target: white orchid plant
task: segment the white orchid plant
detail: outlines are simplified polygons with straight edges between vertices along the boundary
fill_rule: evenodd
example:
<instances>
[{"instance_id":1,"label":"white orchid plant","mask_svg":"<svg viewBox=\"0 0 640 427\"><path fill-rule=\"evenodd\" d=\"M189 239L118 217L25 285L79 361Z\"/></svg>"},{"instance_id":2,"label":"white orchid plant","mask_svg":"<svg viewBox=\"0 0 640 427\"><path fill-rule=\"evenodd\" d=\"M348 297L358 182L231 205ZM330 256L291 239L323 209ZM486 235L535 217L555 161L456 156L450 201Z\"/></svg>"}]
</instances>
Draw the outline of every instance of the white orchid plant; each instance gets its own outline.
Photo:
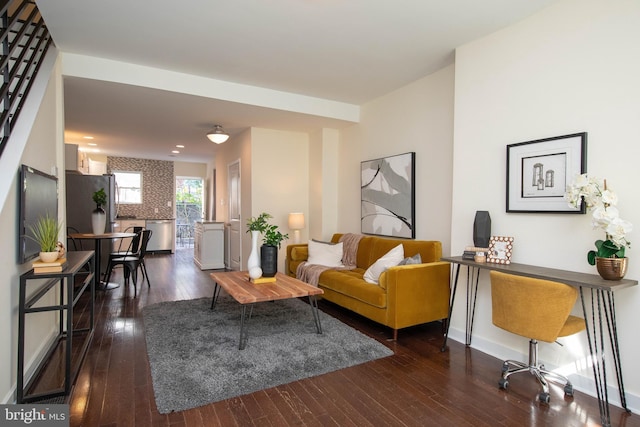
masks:
<instances>
[{"instance_id":1,"label":"white orchid plant","mask_svg":"<svg viewBox=\"0 0 640 427\"><path fill-rule=\"evenodd\" d=\"M630 248L631 243L627 238L627 234L631 232L633 227L631 223L620 218L617 206L618 198L616 194L607 188L606 180L582 174L577 176L567 188L566 197L570 206L577 208L584 202L588 211L592 211L592 225L594 229L600 229L605 232L606 240L596 240L595 245L597 250L590 250L587 257L589 264L595 265L596 257L613 258L624 258L626 248Z\"/></svg>"}]
</instances>

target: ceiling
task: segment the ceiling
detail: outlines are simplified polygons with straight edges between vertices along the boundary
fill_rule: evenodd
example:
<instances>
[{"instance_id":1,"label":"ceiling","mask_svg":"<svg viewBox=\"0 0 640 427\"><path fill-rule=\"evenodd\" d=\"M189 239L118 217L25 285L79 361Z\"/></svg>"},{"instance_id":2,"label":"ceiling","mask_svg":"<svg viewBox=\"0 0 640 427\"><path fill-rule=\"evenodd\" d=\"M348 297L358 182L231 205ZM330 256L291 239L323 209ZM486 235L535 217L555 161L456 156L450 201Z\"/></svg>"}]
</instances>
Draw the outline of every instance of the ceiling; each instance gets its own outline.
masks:
<instances>
[{"instance_id":1,"label":"ceiling","mask_svg":"<svg viewBox=\"0 0 640 427\"><path fill-rule=\"evenodd\" d=\"M109 59L259 88L358 105L368 102L453 63L455 47L496 31L528 16L559 0L386 0L127 0L35 0L56 44L62 52ZM350 124L344 121L283 110L130 85L76 77L64 77L65 141L85 145L84 135L92 135L102 154L155 159L207 162L214 155L216 146L205 138L205 132L219 123L233 136L252 126L306 132L326 127L340 128ZM177 144L186 145L180 154L170 154Z\"/></svg>"}]
</instances>

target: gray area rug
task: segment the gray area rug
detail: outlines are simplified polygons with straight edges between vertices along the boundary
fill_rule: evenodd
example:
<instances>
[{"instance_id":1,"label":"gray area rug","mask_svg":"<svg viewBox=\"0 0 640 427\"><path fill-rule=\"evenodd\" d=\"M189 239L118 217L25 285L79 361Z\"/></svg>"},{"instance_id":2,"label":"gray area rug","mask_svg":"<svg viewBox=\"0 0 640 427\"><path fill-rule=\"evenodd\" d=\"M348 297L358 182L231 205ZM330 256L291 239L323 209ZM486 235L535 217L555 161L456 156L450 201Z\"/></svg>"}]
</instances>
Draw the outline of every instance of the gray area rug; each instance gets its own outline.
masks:
<instances>
[{"instance_id":1,"label":"gray area rug","mask_svg":"<svg viewBox=\"0 0 640 427\"><path fill-rule=\"evenodd\" d=\"M296 299L256 304L248 324L248 341L244 350L238 350L240 319L240 305L223 292L219 298L214 311L210 310L211 298L160 303L145 307L143 313L146 341L157 408L161 414L184 410L348 367L391 355L394 353L384 345L320 311L323 334L317 334L310 305Z\"/></svg>"}]
</instances>

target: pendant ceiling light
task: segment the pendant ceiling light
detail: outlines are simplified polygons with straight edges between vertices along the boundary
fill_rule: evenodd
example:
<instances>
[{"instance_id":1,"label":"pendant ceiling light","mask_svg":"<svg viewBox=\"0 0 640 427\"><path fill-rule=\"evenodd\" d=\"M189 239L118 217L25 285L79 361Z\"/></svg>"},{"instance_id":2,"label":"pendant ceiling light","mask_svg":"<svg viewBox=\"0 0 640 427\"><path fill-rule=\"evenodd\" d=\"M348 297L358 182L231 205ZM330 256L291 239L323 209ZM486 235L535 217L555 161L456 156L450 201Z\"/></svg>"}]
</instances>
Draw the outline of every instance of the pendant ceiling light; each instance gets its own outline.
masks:
<instances>
[{"instance_id":1,"label":"pendant ceiling light","mask_svg":"<svg viewBox=\"0 0 640 427\"><path fill-rule=\"evenodd\" d=\"M220 125L215 125L213 129L208 132L207 135L208 139L217 144L220 144L226 142L229 137L229 136Z\"/></svg>"}]
</instances>

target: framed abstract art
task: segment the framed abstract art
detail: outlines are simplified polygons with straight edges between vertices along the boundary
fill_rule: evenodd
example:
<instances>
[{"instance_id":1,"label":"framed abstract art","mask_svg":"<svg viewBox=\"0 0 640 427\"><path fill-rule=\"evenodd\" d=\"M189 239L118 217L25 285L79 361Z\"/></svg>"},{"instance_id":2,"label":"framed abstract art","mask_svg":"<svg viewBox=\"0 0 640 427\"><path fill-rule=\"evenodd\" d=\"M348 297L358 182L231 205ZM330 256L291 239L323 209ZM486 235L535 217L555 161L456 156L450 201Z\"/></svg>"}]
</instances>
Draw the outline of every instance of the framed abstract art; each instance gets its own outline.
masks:
<instances>
[{"instance_id":1,"label":"framed abstract art","mask_svg":"<svg viewBox=\"0 0 640 427\"><path fill-rule=\"evenodd\" d=\"M367 234L411 239L415 238L415 151L403 154L371 160L361 162L361 233Z\"/></svg>"}]
</instances>

